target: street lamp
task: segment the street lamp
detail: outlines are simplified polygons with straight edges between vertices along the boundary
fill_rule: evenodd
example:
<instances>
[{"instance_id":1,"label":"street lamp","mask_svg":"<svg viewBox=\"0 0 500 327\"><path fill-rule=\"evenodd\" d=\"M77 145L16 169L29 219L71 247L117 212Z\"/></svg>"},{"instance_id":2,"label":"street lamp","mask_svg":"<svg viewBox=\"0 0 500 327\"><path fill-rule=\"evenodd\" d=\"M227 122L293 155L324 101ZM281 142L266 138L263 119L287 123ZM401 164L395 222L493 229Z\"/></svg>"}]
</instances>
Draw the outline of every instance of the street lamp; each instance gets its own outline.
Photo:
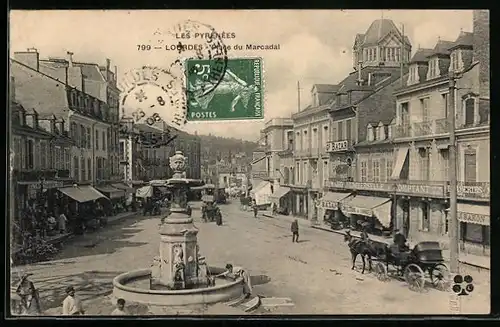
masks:
<instances>
[{"instance_id":1,"label":"street lamp","mask_svg":"<svg viewBox=\"0 0 500 327\"><path fill-rule=\"evenodd\" d=\"M450 139L449 148L449 161L450 163L449 168L450 190L449 189L450 197L450 206L449 210L450 228L449 232L450 240L450 271L455 274L459 274L459 224L457 218L457 175L456 177L457 170L456 147L455 124L455 101L456 81L457 77L452 70L449 75L449 88L448 119Z\"/></svg>"}]
</instances>

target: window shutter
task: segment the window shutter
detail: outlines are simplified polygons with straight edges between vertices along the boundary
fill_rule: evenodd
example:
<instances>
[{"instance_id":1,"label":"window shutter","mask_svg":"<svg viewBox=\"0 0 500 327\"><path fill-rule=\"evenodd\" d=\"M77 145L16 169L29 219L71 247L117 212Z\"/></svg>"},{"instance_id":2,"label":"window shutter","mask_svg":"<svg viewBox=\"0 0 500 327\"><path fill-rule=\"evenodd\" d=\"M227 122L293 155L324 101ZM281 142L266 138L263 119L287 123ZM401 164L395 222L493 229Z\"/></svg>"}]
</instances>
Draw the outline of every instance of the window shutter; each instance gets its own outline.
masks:
<instances>
[{"instance_id":1,"label":"window shutter","mask_svg":"<svg viewBox=\"0 0 500 327\"><path fill-rule=\"evenodd\" d=\"M386 160L385 158L381 158L380 161L380 181L385 181L386 179Z\"/></svg>"},{"instance_id":2,"label":"window shutter","mask_svg":"<svg viewBox=\"0 0 500 327\"><path fill-rule=\"evenodd\" d=\"M367 162L367 181L372 181L373 179L373 163L371 158L369 158Z\"/></svg>"},{"instance_id":3,"label":"window shutter","mask_svg":"<svg viewBox=\"0 0 500 327\"><path fill-rule=\"evenodd\" d=\"M335 123L333 125L332 123L332 128L331 133L332 141L337 141L338 139L337 131L337 127Z\"/></svg>"}]
</instances>

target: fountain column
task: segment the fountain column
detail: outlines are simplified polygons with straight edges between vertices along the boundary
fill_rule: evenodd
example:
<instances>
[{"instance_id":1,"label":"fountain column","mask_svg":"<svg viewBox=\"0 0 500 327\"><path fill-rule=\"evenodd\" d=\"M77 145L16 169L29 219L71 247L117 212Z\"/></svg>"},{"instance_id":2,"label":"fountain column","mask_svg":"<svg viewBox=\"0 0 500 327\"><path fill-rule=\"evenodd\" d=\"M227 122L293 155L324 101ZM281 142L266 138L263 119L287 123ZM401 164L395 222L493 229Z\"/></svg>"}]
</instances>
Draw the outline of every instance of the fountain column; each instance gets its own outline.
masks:
<instances>
[{"instance_id":1,"label":"fountain column","mask_svg":"<svg viewBox=\"0 0 500 327\"><path fill-rule=\"evenodd\" d=\"M191 288L200 283L198 276L198 248L197 239L198 229L194 226L192 218L188 216L187 203L187 193L191 185L194 186L193 181L185 178L186 159L183 155L181 151L176 151L175 155L170 158L170 166L174 172L173 177L168 180L168 186L172 191L173 197L169 215L163 219L163 223L160 224L159 231L161 237L160 242L160 255L153 270L151 278L151 287L154 288L157 284L171 289L180 289Z\"/></svg>"}]
</instances>

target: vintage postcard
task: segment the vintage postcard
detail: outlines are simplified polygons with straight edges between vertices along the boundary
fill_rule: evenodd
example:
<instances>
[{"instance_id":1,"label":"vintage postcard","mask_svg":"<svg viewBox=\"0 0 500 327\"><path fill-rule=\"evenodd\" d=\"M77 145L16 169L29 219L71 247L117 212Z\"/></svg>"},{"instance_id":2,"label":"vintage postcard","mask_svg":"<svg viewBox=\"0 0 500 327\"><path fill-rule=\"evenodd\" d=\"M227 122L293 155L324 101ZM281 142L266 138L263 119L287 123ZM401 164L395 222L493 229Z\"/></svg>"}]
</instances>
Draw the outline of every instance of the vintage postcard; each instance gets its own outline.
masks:
<instances>
[{"instance_id":1,"label":"vintage postcard","mask_svg":"<svg viewBox=\"0 0 500 327\"><path fill-rule=\"evenodd\" d=\"M9 100L10 191L9 196L11 316L130 316L153 315L379 314L446 315L490 313L490 187L489 12L485 10L85 10L19 11L10 11Z\"/></svg>"}]
</instances>

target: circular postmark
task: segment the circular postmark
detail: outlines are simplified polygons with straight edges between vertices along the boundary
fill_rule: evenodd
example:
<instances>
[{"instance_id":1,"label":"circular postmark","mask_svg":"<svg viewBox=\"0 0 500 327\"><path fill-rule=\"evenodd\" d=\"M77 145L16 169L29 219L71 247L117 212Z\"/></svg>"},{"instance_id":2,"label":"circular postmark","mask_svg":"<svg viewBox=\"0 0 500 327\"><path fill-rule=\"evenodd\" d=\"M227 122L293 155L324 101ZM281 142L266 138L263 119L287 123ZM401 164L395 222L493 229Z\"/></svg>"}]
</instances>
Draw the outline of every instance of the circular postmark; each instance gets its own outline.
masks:
<instances>
[{"instance_id":1,"label":"circular postmark","mask_svg":"<svg viewBox=\"0 0 500 327\"><path fill-rule=\"evenodd\" d=\"M120 100L122 108L124 112L132 112L132 117L135 122L144 122L149 125L153 125L160 122L164 122L171 126L182 127L186 122L186 111L182 88L178 87L179 79L167 69L156 67L144 66L141 68L132 70L125 73L118 86L121 91Z\"/></svg>"},{"instance_id":2,"label":"circular postmark","mask_svg":"<svg viewBox=\"0 0 500 327\"><path fill-rule=\"evenodd\" d=\"M180 55L171 65L171 69L180 69L179 75L184 79L185 91L187 95L205 95L216 89L223 79L226 71L228 58L227 53L228 47L223 43L221 35L211 26L194 20L186 20L175 25L169 33L177 38L181 37L176 49ZM197 43L197 46L188 45L186 40ZM195 82L191 83L191 76L196 76Z\"/></svg>"}]
</instances>

